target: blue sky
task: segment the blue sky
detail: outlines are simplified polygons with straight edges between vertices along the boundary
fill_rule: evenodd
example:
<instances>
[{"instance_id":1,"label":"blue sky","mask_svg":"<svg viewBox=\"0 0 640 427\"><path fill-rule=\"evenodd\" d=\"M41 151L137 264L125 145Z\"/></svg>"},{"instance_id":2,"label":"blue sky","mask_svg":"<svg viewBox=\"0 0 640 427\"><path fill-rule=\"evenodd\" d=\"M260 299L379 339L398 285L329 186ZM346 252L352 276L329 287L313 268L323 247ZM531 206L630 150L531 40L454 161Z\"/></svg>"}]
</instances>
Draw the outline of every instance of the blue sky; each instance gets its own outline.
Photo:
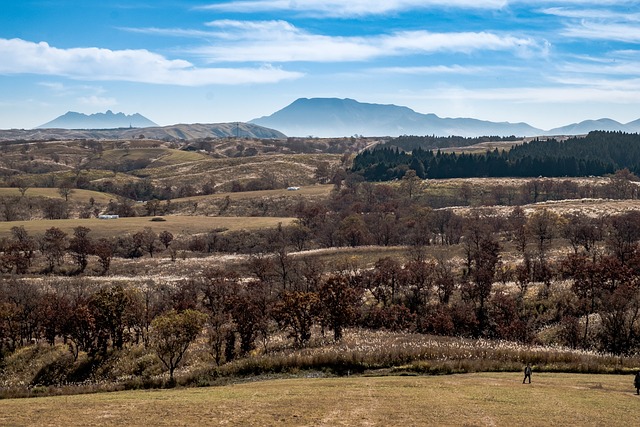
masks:
<instances>
[{"instance_id":1,"label":"blue sky","mask_svg":"<svg viewBox=\"0 0 640 427\"><path fill-rule=\"evenodd\" d=\"M442 117L470 117L495 121L524 122L545 129L589 119L608 117L624 123L640 118L640 2L607 0L483 0L222 0L218 1L130 0L75 1L69 0L4 0L0 15L0 128L33 128L68 111L140 113L159 124L243 121L270 114L301 97L348 97L363 102L404 105L422 113L434 113Z\"/></svg>"}]
</instances>

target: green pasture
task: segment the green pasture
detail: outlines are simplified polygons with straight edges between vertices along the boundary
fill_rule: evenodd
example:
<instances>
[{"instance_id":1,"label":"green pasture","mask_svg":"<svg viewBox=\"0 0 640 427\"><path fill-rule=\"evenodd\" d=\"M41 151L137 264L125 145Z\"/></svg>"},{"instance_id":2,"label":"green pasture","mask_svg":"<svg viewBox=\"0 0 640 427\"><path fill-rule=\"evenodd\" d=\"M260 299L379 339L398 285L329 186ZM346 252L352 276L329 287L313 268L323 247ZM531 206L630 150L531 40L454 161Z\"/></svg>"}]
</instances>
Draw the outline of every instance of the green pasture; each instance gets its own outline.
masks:
<instances>
[{"instance_id":1,"label":"green pasture","mask_svg":"<svg viewBox=\"0 0 640 427\"><path fill-rule=\"evenodd\" d=\"M145 227L149 227L156 232L160 232L166 230L175 235L185 234L189 235L201 233L220 228L231 230L237 230L244 229L249 230L275 227L280 223L287 225L294 220L293 218L263 217L217 217L195 216L165 216L163 221L152 221L152 217L140 217L109 219L100 219L94 218L82 219L43 220L0 222L0 237L9 236L11 227L23 226L31 235L42 234L51 227L57 227L69 234L73 233L73 228L80 226L91 228L93 237L108 237L128 233L134 233L140 231Z\"/></svg>"},{"instance_id":2,"label":"green pasture","mask_svg":"<svg viewBox=\"0 0 640 427\"><path fill-rule=\"evenodd\" d=\"M330 378L280 379L204 388L119 392L20 399L0 400L0 424L8 426L149 426L190 426L219 425L242 426L555 426L564 425L587 426L629 426L638 424L640 399L632 388L633 376L562 374L538 374L534 372L532 384L522 384L521 373L488 373L441 376L355 377Z\"/></svg>"}]
</instances>

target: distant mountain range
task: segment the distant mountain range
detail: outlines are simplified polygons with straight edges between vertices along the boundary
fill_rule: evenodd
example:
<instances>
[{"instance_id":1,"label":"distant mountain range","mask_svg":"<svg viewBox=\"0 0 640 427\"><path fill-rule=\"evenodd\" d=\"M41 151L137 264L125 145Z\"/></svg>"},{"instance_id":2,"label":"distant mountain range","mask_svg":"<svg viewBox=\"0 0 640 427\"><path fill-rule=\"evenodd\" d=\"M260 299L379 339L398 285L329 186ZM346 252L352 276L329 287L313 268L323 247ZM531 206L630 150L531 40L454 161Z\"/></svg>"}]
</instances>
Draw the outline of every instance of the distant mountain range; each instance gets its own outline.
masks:
<instances>
[{"instance_id":1,"label":"distant mountain range","mask_svg":"<svg viewBox=\"0 0 640 427\"><path fill-rule=\"evenodd\" d=\"M264 139L285 139L287 136L276 130L266 128L255 124L235 123L201 124L182 124L160 127L132 128L100 129L73 129L39 128L28 130L0 130L0 141L19 140L48 140L55 139L59 140L70 139L129 139L142 138L160 140L183 140L188 141L196 139L234 137Z\"/></svg>"},{"instance_id":2,"label":"distant mountain range","mask_svg":"<svg viewBox=\"0 0 640 427\"><path fill-rule=\"evenodd\" d=\"M625 125L610 119L590 120L553 129L547 131L533 127L525 123L493 122L467 118L441 118L433 114L422 114L403 106L361 103L352 99L324 98L301 98L271 115L251 120L250 123L277 129L290 136L303 136L334 137L356 135L373 136L425 135L448 136L453 135L466 137L485 136L510 136L575 135L585 134L593 130L612 130L633 133L640 132L640 119Z\"/></svg>"},{"instance_id":3,"label":"distant mountain range","mask_svg":"<svg viewBox=\"0 0 640 427\"><path fill-rule=\"evenodd\" d=\"M597 120L587 120L569 125L549 130L544 134L553 135L577 135L586 134L594 130L609 131L620 131L628 133L640 133L640 119L624 124L623 124L611 119L604 118Z\"/></svg>"},{"instance_id":4,"label":"distant mountain range","mask_svg":"<svg viewBox=\"0 0 640 427\"><path fill-rule=\"evenodd\" d=\"M475 137L480 136L516 136L529 137L553 135L583 135L595 130L618 131L630 133L640 133L640 119L624 124L611 119L588 120L548 130L537 129L526 123L494 122L468 118L441 118L434 114L422 114L404 106L362 103L352 99L324 98L300 98L284 108L270 115L252 120L248 123L182 124L160 127L140 114L127 115L110 111L88 115L74 112L69 112L30 131L0 131L0 140L12 139L11 134L19 134L21 139L74 138L133 138L140 135L155 139L178 139L189 140L198 138L239 136L252 138L279 139L289 136L340 137L356 135L376 136L422 135Z\"/></svg>"},{"instance_id":5,"label":"distant mountain range","mask_svg":"<svg viewBox=\"0 0 640 427\"><path fill-rule=\"evenodd\" d=\"M38 128L73 129L107 129L130 128L142 128L156 126L158 125L140 114L126 115L123 113L113 113L110 109L104 113L99 113L88 115L81 113L70 111L59 117L38 127Z\"/></svg>"}]
</instances>

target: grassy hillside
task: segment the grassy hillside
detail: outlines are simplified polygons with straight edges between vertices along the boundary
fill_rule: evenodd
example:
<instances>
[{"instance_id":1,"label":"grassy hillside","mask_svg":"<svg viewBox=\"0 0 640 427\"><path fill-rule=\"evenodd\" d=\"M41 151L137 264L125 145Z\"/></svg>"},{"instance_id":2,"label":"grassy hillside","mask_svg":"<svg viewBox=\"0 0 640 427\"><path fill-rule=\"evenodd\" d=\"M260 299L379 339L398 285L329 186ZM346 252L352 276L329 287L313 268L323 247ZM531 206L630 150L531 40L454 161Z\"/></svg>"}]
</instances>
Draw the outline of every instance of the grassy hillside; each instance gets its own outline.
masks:
<instances>
[{"instance_id":1,"label":"grassy hillside","mask_svg":"<svg viewBox=\"0 0 640 427\"><path fill-rule=\"evenodd\" d=\"M256 199L274 197L296 197L300 196L307 197L327 197L334 187L333 185L311 185L313 186L301 187L297 191L292 191L285 189L266 190L256 191L230 192L211 194L213 195L196 196L173 199L172 202L177 203L191 201L206 201L223 199L227 197L233 201L238 200Z\"/></svg>"},{"instance_id":2,"label":"grassy hillside","mask_svg":"<svg viewBox=\"0 0 640 427\"><path fill-rule=\"evenodd\" d=\"M143 148L123 149L109 150L104 152L100 160L106 163L120 163L127 159L133 161L145 159L149 161L155 167L176 165L180 163L199 161L209 158L203 154L166 148L158 147L156 148ZM99 161L94 162L99 163Z\"/></svg>"},{"instance_id":3,"label":"grassy hillside","mask_svg":"<svg viewBox=\"0 0 640 427\"><path fill-rule=\"evenodd\" d=\"M534 372L532 384L522 385L520 373L453 375L449 376L317 378L313 379L282 379L209 388L118 392L114 393L4 400L0 401L0 425L82 425L86 426L139 425L194 425L291 426L308 425L345 426L438 425L499 426L532 425L628 426L636 424L640 397L633 394L631 376L580 375L576 374L538 374Z\"/></svg>"},{"instance_id":4,"label":"grassy hillside","mask_svg":"<svg viewBox=\"0 0 640 427\"><path fill-rule=\"evenodd\" d=\"M152 199L149 194L136 198L127 190L111 190L115 186L119 188L145 180L145 185L156 187L156 198L174 198L211 192L252 190L293 186L306 186L326 181L336 169L342 168L348 152L354 151L370 142L350 139L338 140L295 139L282 141L238 138L201 139L195 142L175 141L171 142L140 139L126 141L88 140L0 143L0 187L18 187L22 182L34 187L55 187L65 181L71 181L80 188L88 188L113 192L136 199ZM316 173L319 168L326 172L321 176ZM168 194L167 188L174 193Z\"/></svg>"},{"instance_id":5,"label":"grassy hillside","mask_svg":"<svg viewBox=\"0 0 640 427\"><path fill-rule=\"evenodd\" d=\"M84 203L88 203L92 197L96 203L107 204L110 200L115 198L115 196L106 193L95 191L78 189L74 189L72 193L68 197L70 202ZM25 193L25 197L34 197L63 198L59 193L57 188L29 188ZM0 197L5 196L20 196L19 188L0 188Z\"/></svg>"}]
</instances>

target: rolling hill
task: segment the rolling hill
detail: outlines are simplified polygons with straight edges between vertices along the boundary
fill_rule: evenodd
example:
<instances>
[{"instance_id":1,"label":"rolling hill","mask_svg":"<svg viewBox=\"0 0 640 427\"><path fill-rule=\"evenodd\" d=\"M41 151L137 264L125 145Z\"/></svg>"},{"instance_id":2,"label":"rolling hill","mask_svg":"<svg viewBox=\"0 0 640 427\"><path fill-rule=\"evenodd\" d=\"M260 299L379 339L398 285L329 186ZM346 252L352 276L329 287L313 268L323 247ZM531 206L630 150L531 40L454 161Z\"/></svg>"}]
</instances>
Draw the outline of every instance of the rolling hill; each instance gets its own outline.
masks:
<instances>
[{"instance_id":1,"label":"rolling hill","mask_svg":"<svg viewBox=\"0 0 640 427\"><path fill-rule=\"evenodd\" d=\"M197 124L181 124L159 127L132 128L104 129L71 129L49 128L38 128L30 130L13 129L9 130L0 130L0 141L24 140L31 141L90 139L105 140L103 139L117 140L142 138L169 141L183 140L187 141L197 139L234 137L264 139L285 139L286 135L276 130L263 127L255 124L234 122L233 123Z\"/></svg>"}]
</instances>

